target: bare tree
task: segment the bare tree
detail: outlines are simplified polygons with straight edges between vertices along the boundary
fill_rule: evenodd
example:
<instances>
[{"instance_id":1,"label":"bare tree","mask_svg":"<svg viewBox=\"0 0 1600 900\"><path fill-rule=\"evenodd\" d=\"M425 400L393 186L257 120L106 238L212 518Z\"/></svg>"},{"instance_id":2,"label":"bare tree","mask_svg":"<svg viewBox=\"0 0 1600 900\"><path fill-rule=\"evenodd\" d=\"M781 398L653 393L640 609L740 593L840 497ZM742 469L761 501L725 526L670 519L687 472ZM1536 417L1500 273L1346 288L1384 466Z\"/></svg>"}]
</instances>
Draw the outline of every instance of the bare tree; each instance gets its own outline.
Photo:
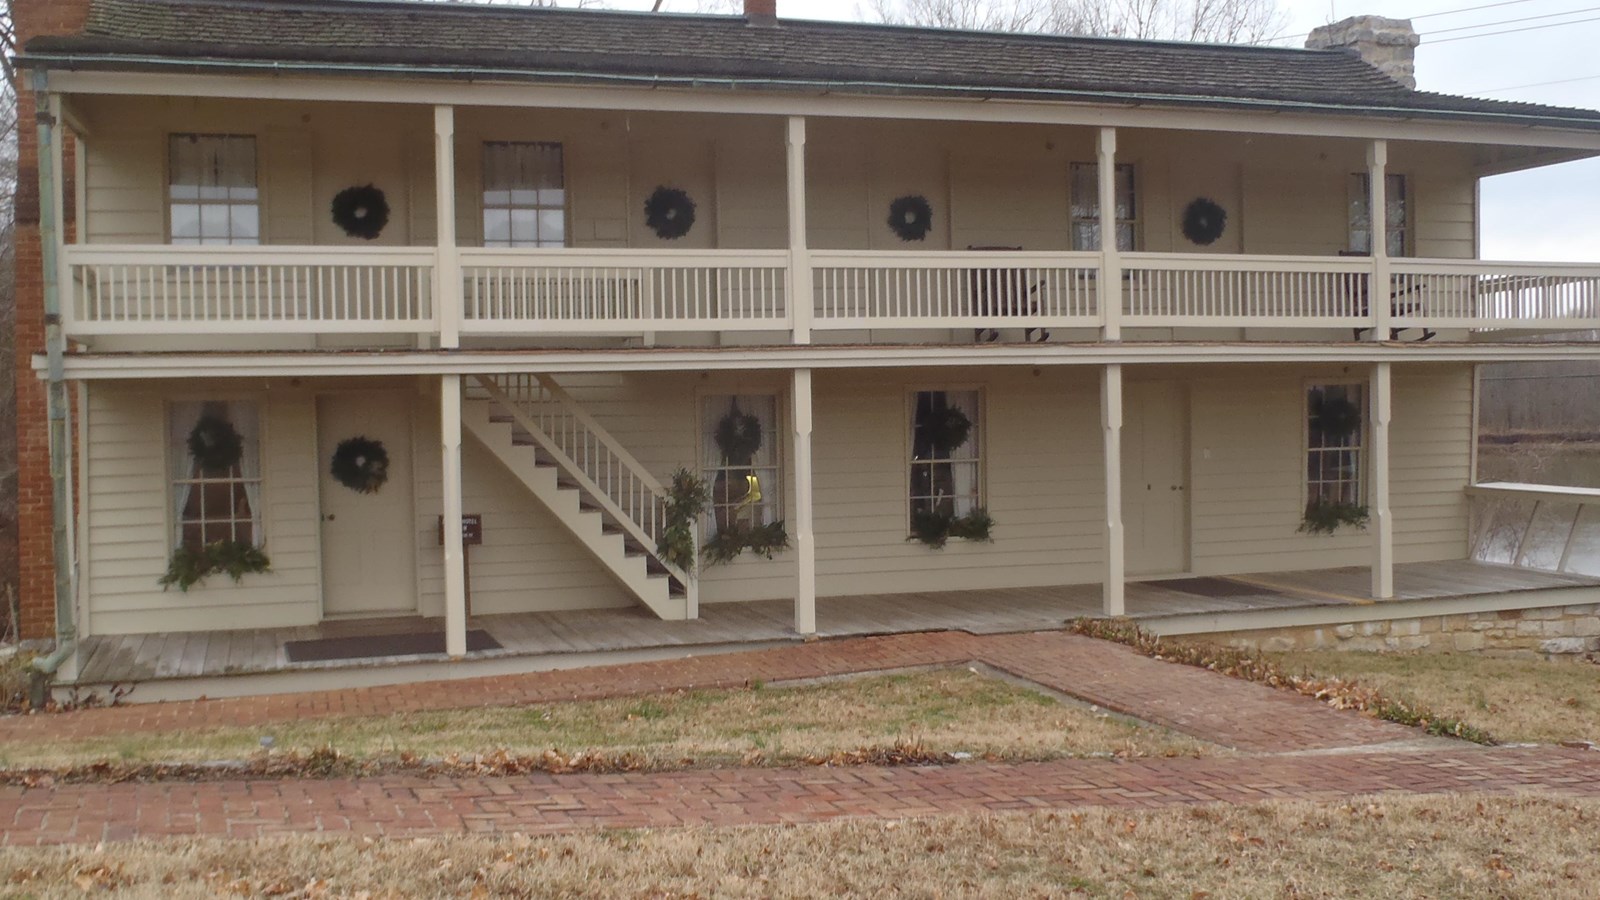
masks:
<instances>
[{"instance_id":1,"label":"bare tree","mask_svg":"<svg viewBox=\"0 0 1600 900\"><path fill-rule=\"evenodd\" d=\"M1242 43L1254 43L1278 36L1288 19L1278 0L868 0L868 14L883 22L947 28L1113 36L1130 38Z\"/></svg>"}]
</instances>

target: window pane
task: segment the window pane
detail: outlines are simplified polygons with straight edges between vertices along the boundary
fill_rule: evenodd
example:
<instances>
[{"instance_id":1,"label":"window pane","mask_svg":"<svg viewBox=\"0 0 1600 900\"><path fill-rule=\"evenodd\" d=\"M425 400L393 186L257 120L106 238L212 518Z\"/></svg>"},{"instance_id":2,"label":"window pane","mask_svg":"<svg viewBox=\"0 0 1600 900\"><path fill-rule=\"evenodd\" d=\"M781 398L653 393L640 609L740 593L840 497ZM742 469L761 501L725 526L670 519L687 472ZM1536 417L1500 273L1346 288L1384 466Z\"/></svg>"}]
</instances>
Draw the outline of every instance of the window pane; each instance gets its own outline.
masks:
<instances>
[{"instance_id":1,"label":"window pane","mask_svg":"<svg viewBox=\"0 0 1600 900\"><path fill-rule=\"evenodd\" d=\"M538 231L541 242L557 244L564 243L564 212L560 210L539 210L538 215Z\"/></svg>"},{"instance_id":2,"label":"window pane","mask_svg":"<svg viewBox=\"0 0 1600 900\"><path fill-rule=\"evenodd\" d=\"M174 240L183 239L193 240L200 236L200 209L197 205L187 204L174 204L170 209L171 225L171 233Z\"/></svg>"},{"instance_id":3,"label":"window pane","mask_svg":"<svg viewBox=\"0 0 1600 900\"><path fill-rule=\"evenodd\" d=\"M1092 218L1098 216L1098 187L1097 164L1071 164L1071 215L1075 218Z\"/></svg>"},{"instance_id":4,"label":"window pane","mask_svg":"<svg viewBox=\"0 0 1600 900\"><path fill-rule=\"evenodd\" d=\"M526 209L512 209L509 214L510 220L510 238L514 244L523 245L531 243L537 239L536 227L537 219L536 213L532 210Z\"/></svg>"},{"instance_id":5,"label":"window pane","mask_svg":"<svg viewBox=\"0 0 1600 900\"><path fill-rule=\"evenodd\" d=\"M234 240L241 243L254 242L259 238L259 210L256 206L236 205L230 208L231 218L230 226Z\"/></svg>"},{"instance_id":6,"label":"window pane","mask_svg":"<svg viewBox=\"0 0 1600 900\"><path fill-rule=\"evenodd\" d=\"M507 244L511 239L511 218L509 212L502 210L484 210L484 234L486 243Z\"/></svg>"},{"instance_id":7,"label":"window pane","mask_svg":"<svg viewBox=\"0 0 1600 900\"><path fill-rule=\"evenodd\" d=\"M209 241L215 240L225 242L230 235L230 207L223 205L202 205L200 209L201 221L201 237Z\"/></svg>"}]
</instances>

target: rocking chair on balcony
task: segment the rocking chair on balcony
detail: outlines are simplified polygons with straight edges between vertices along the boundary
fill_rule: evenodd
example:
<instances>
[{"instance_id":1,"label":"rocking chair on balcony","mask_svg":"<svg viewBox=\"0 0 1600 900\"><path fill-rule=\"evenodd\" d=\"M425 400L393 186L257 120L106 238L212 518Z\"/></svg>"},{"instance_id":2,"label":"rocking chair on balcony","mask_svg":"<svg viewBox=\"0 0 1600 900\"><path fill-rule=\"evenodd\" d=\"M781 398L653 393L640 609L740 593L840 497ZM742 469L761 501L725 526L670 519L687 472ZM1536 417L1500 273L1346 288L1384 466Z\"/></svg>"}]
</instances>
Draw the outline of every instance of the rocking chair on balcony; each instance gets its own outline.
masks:
<instances>
[{"instance_id":1,"label":"rocking chair on balcony","mask_svg":"<svg viewBox=\"0 0 1600 900\"><path fill-rule=\"evenodd\" d=\"M1039 315L1039 303L1035 296L1045 283L1043 279L1030 284L1029 273L1023 269L971 269L969 288L972 313L980 317L1011 317ZM1000 335L998 328L974 328L975 343L987 343L997 341ZM1040 327L1025 327L1024 342L1035 342L1034 333L1038 333L1037 342L1046 342L1051 334L1047 329ZM968 246L969 251L1021 251L1022 247L980 246Z\"/></svg>"},{"instance_id":2,"label":"rocking chair on balcony","mask_svg":"<svg viewBox=\"0 0 1600 900\"><path fill-rule=\"evenodd\" d=\"M1406 299L1424 286L1420 280L1403 276L1391 276L1390 289L1390 313L1392 317L1415 314L1423 308L1420 299L1413 297ZM1360 315L1364 317L1370 314L1369 288L1369 278L1363 275L1348 277L1348 290ZM1421 326L1422 334L1414 342L1425 342L1436 336L1436 331ZM1369 253L1361 251L1340 250L1340 257L1369 257ZM1390 328L1390 341L1399 341L1407 327ZM1373 328L1369 327L1353 328L1354 339L1359 341Z\"/></svg>"}]
</instances>

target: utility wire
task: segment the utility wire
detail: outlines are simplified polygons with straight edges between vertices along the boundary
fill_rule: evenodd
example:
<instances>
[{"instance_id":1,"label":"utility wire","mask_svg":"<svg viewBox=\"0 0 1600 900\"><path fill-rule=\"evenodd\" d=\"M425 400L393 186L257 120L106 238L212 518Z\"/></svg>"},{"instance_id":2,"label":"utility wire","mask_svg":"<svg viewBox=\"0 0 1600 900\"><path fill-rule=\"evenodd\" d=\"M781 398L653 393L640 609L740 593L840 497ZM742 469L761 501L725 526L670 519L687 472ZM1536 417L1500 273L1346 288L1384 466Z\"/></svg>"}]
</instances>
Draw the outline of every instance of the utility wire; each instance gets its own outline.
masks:
<instances>
[{"instance_id":1,"label":"utility wire","mask_svg":"<svg viewBox=\"0 0 1600 900\"><path fill-rule=\"evenodd\" d=\"M1472 39L1533 31L1578 24L1600 21L1600 17L1591 17L1591 18L1529 26L1526 27L1452 37L1436 41L1424 40L1427 45L1434 45Z\"/></svg>"},{"instance_id":2,"label":"utility wire","mask_svg":"<svg viewBox=\"0 0 1600 900\"><path fill-rule=\"evenodd\" d=\"M1477 11L1524 4L1531 2L1545 2L1545 0L1503 0L1499 2L1408 17L1414 20L1448 16ZM1266 44L1279 39L1308 36L1306 32L1284 32L1279 34L1247 42L1246 46ZM1460 28L1444 29L1447 31L1464 30L1476 27L1489 27L1493 25L1506 24L1506 21L1475 26L1465 26ZM1545 17L1586 12L1592 10L1574 10L1567 13L1555 13ZM1510 22L1526 21L1519 19Z\"/></svg>"},{"instance_id":3,"label":"utility wire","mask_svg":"<svg viewBox=\"0 0 1600 900\"><path fill-rule=\"evenodd\" d=\"M1586 76L1503 87L1484 90L1467 91L1468 94L1486 94L1513 91L1530 88L1566 84L1600 79L1600 74Z\"/></svg>"},{"instance_id":4,"label":"utility wire","mask_svg":"<svg viewBox=\"0 0 1600 900\"><path fill-rule=\"evenodd\" d=\"M1505 1L1477 6L1420 15L1408 17L1414 20L1446 16L1508 6L1525 4L1536 0L1503 0Z\"/></svg>"},{"instance_id":5,"label":"utility wire","mask_svg":"<svg viewBox=\"0 0 1600 900\"><path fill-rule=\"evenodd\" d=\"M1600 11L1600 7L1589 7L1589 8L1569 10L1564 12L1545 14L1492 22L1487 22L1469 26L1459 26L1448 28L1430 30L1428 34L1442 34L1486 28L1566 16Z\"/></svg>"}]
</instances>

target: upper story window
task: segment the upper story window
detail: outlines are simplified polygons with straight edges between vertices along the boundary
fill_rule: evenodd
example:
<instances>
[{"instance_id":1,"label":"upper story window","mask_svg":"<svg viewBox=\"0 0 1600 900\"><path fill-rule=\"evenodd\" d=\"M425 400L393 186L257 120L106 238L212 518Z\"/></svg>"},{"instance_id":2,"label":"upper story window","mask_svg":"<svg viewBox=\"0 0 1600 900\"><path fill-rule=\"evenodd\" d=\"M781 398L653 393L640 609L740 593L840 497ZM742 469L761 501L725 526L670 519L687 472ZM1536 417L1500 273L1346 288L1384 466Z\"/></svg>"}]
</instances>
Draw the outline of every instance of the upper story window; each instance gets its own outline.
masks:
<instances>
[{"instance_id":1,"label":"upper story window","mask_svg":"<svg viewBox=\"0 0 1600 900\"><path fill-rule=\"evenodd\" d=\"M484 246L495 248L561 247L566 245L566 202L563 149L560 143L532 143L492 142L484 144L483 191L483 226Z\"/></svg>"},{"instance_id":2,"label":"upper story window","mask_svg":"<svg viewBox=\"0 0 1600 900\"><path fill-rule=\"evenodd\" d=\"M1403 174L1386 174L1386 243L1388 255L1394 257L1407 255L1409 225L1407 185ZM1370 255L1372 251L1372 229L1370 213L1370 179L1367 173L1356 173L1351 176L1349 218L1349 249L1353 252Z\"/></svg>"},{"instance_id":3,"label":"upper story window","mask_svg":"<svg viewBox=\"0 0 1600 900\"><path fill-rule=\"evenodd\" d=\"M171 463L171 494L175 546L196 550L223 540L261 546L263 540L258 405L251 401L175 402L169 409L168 452Z\"/></svg>"},{"instance_id":4,"label":"upper story window","mask_svg":"<svg viewBox=\"0 0 1600 900\"><path fill-rule=\"evenodd\" d=\"M260 198L257 182L256 140L252 136L176 134L169 138L169 230L171 243L183 245L254 245L260 243Z\"/></svg>"},{"instance_id":5,"label":"upper story window","mask_svg":"<svg viewBox=\"0 0 1600 900\"><path fill-rule=\"evenodd\" d=\"M1072 250L1095 251L1101 249L1098 163L1073 163L1070 168ZM1117 250L1134 251L1137 228L1137 208L1134 169L1131 164L1116 164L1115 169L1116 224Z\"/></svg>"},{"instance_id":6,"label":"upper story window","mask_svg":"<svg viewBox=\"0 0 1600 900\"><path fill-rule=\"evenodd\" d=\"M980 393L975 390L958 391L918 391L911 396L909 498L911 520L928 515L952 518L970 515L981 507L981 447Z\"/></svg>"}]
</instances>

